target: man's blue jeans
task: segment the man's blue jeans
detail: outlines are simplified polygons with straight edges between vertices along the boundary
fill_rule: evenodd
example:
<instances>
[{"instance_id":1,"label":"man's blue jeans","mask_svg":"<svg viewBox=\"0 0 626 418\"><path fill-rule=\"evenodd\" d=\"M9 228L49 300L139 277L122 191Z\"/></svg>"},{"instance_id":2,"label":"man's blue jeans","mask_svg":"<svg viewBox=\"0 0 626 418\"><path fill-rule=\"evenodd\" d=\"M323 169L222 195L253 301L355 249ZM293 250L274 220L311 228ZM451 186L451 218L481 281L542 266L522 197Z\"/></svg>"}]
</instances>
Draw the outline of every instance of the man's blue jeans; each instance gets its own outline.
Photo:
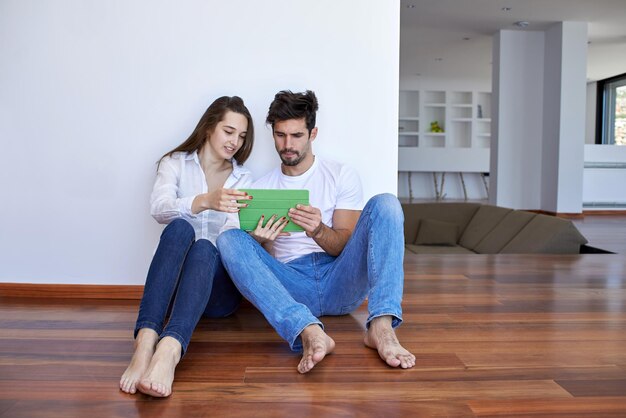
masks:
<instances>
[{"instance_id":1,"label":"man's blue jeans","mask_svg":"<svg viewBox=\"0 0 626 418\"><path fill-rule=\"evenodd\" d=\"M194 241L195 235L193 228L188 222L182 219L176 219L163 230L158 247L149 268L134 334L135 338L141 328L152 328L160 337L171 336L180 342L183 355L186 351L194 329L203 314L210 317L224 317L234 312L240 304L242 297L230 279L222 264L217 248L210 241L203 239Z\"/></svg>"},{"instance_id":2,"label":"man's blue jeans","mask_svg":"<svg viewBox=\"0 0 626 418\"><path fill-rule=\"evenodd\" d=\"M403 258L404 254L403 213L397 198L389 194L374 196L366 205L350 238L341 254L337 258L322 252L305 255L287 263L281 263L265 251L249 234L239 230L228 230L218 237L217 243L224 265L241 293L259 309L281 337L288 341L293 351L302 350L300 334L308 325L315 324L323 326L318 317L325 315L341 315L349 313L359 307L367 295L369 315L366 326L372 319L389 314L393 318L392 325L396 328L402 321L401 303L403 288Z\"/></svg>"}]
</instances>

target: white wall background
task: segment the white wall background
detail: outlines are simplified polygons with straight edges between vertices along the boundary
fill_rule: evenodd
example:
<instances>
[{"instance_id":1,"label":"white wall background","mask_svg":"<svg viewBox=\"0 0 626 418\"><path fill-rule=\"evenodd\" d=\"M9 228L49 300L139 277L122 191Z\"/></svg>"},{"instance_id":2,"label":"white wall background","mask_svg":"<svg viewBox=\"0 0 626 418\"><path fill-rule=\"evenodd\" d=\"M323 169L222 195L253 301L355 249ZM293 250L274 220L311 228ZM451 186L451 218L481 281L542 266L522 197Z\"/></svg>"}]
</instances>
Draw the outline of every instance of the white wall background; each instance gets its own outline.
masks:
<instances>
[{"instance_id":1,"label":"white wall background","mask_svg":"<svg viewBox=\"0 0 626 418\"><path fill-rule=\"evenodd\" d=\"M470 68L465 68L466 77L457 77L452 78L449 74L451 69L448 63L430 62L426 65L442 67L437 69L436 77L417 76L414 69L423 51L419 43L421 34L428 32L436 32L437 36L458 38L465 35L447 30L427 28L402 27L400 34L400 44L401 52L400 65L400 90L439 91L478 91L487 92L491 91L491 67L488 62L480 63L468 56L467 63ZM436 195L432 172L412 172L411 177L413 199L435 199ZM465 173L464 178L468 199L475 200L487 199L487 194L482 179L478 173ZM464 198L462 183L457 173L446 173L444 189L445 200L456 200ZM398 197L409 198L408 172L400 172L398 176ZM464 54L465 50L450 49L445 51L446 54ZM440 172L438 176L440 183ZM452 72L457 73L456 69Z\"/></svg>"},{"instance_id":2,"label":"white wall background","mask_svg":"<svg viewBox=\"0 0 626 418\"><path fill-rule=\"evenodd\" d=\"M587 144L584 148L584 159L586 164L591 166L584 169L583 176L583 204L586 206L584 210L601 210L606 208L616 210L622 210L626 205L626 163L626 147L613 145L603 145Z\"/></svg>"},{"instance_id":3,"label":"white wall background","mask_svg":"<svg viewBox=\"0 0 626 418\"><path fill-rule=\"evenodd\" d=\"M318 115L319 134L314 147L317 154L349 163L360 172L366 196L397 190L397 125L399 26L399 0L321 0L221 1L109 0L1 0L0 9L0 140L4 158L0 167L0 187L3 193L0 209L0 282L131 284L141 284L162 227L148 216L148 201L158 157L185 140L210 102L220 95L241 95L255 117L256 146L248 165L258 176L278 163L269 131L263 123L267 108L278 89L315 90L321 103Z\"/></svg>"}]
</instances>

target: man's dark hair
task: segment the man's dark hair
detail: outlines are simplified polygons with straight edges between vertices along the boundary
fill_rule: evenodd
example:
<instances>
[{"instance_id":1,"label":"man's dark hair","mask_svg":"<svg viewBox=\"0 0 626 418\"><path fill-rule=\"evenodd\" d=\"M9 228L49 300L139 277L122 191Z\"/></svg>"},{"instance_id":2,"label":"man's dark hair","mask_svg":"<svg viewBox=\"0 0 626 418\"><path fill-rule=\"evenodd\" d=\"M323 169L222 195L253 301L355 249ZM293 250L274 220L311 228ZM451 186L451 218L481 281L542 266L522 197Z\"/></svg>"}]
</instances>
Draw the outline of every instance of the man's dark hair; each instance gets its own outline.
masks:
<instances>
[{"instance_id":1,"label":"man's dark hair","mask_svg":"<svg viewBox=\"0 0 626 418\"><path fill-rule=\"evenodd\" d=\"M309 132L315 127L316 119L316 112L318 109L318 102L314 92L309 90L303 93L294 93L288 90L283 90L276 94L274 100L270 105L267 117L265 122L271 125L273 129L276 122L292 119L305 119L307 128Z\"/></svg>"}]
</instances>

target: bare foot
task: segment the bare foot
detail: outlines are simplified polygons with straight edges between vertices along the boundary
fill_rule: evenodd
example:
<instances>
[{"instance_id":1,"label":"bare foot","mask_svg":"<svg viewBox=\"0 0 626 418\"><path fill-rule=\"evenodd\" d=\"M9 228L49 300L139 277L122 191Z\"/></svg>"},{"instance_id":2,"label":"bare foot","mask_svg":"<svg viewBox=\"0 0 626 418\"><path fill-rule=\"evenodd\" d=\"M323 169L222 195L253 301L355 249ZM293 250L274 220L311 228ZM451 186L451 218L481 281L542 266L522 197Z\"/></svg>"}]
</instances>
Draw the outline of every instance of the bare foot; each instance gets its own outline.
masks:
<instances>
[{"instance_id":1,"label":"bare foot","mask_svg":"<svg viewBox=\"0 0 626 418\"><path fill-rule=\"evenodd\" d=\"M158 339L158 334L153 330L148 328L144 328L139 331L135 340L135 351L127 368L123 374L120 380L119 386L121 390L127 393L132 394L136 393L136 387L141 377L147 369L154 352L156 343Z\"/></svg>"},{"instance_id":2,"label":"bare foot","mask_svg":"<svg viewBox=\"0 0 626 418\"><path fill-rule=\"evenodd\" d=\"M149 366L146 372L137 385L137 389L145 394L156 397L166 397L171 395L172 391L171 387L174 379L175 369L181 357L181 345L177 340L171 337L164 337L158 344Z\"/></svg>"},{"instance_id":3,"label":"bare foot","mask_svg":"<svg viewBox=\"0 0 626 418\"><path fill-rule=\"evenodd\" d=\"M318 363L323 360L326 355L331 353L334 350L335 344L334 340L325 333L319 325L314 324L306 327L300 335L302 339L303 349L303 356L297 368L300 373L307 373Z\"/></svg>"},{"instance_id":4,"label":"bare foot","mask_svg":"<svg viewBox=\"0 0 626 418\"><path fill-rule=\"evenodd\" d=\"M404 369L410 368L415 365L415 356L401 346L392 327L391 316L381 316L373 319L365 336L364 342L367 347L377 350L381 358L389 365L393 367L400 367Z\"/></svg>"}]
</instances>

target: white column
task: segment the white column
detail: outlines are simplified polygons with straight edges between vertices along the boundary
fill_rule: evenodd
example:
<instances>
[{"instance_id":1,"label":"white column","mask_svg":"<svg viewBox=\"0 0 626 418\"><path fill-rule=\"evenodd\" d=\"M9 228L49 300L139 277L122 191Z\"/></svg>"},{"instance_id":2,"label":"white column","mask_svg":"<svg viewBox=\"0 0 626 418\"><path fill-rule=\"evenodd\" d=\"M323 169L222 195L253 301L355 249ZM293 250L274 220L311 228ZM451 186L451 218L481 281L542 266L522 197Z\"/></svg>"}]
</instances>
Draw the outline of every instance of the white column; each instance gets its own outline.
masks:
<instances>
[{"instance_id":1,"label":"white column","mask_svg":"<svg viewBox=\"0 0 626 418\"><path fill-rule=\"evenodd\" d=\"M541 210L558 213L582 213L582 201L586 108L587 27L587 22L560 22L546 31L544 93L542 187Z\"/></svg>"},{"instance_id":2,"label":"white column","mask_svg":"<svg viewBox=\"0 0 626 418\"><path fill-rule=\"evenodd\" d=\"M491 160L491 203L518 209L538 209L558 213L580 213L582 209L582 182L585 129L587 24L580 22L562 22L554 25L544 32L524 31L501 31L494 37L493 66L493 126Z\"/></svg>"},{"instance_id":3,"label":"white column","mask_svg":"<svg viewBox=\"0 0 626 418\"><path fill-rule=\"evenodd\" d=\"M540 208L541 184L541 167L543 100L543 88L544 32L502 30L494 37L493 66L491 163L490 170L490 202L497 205L519 209L536 209Z\"/></svg>"}]
</instances>

